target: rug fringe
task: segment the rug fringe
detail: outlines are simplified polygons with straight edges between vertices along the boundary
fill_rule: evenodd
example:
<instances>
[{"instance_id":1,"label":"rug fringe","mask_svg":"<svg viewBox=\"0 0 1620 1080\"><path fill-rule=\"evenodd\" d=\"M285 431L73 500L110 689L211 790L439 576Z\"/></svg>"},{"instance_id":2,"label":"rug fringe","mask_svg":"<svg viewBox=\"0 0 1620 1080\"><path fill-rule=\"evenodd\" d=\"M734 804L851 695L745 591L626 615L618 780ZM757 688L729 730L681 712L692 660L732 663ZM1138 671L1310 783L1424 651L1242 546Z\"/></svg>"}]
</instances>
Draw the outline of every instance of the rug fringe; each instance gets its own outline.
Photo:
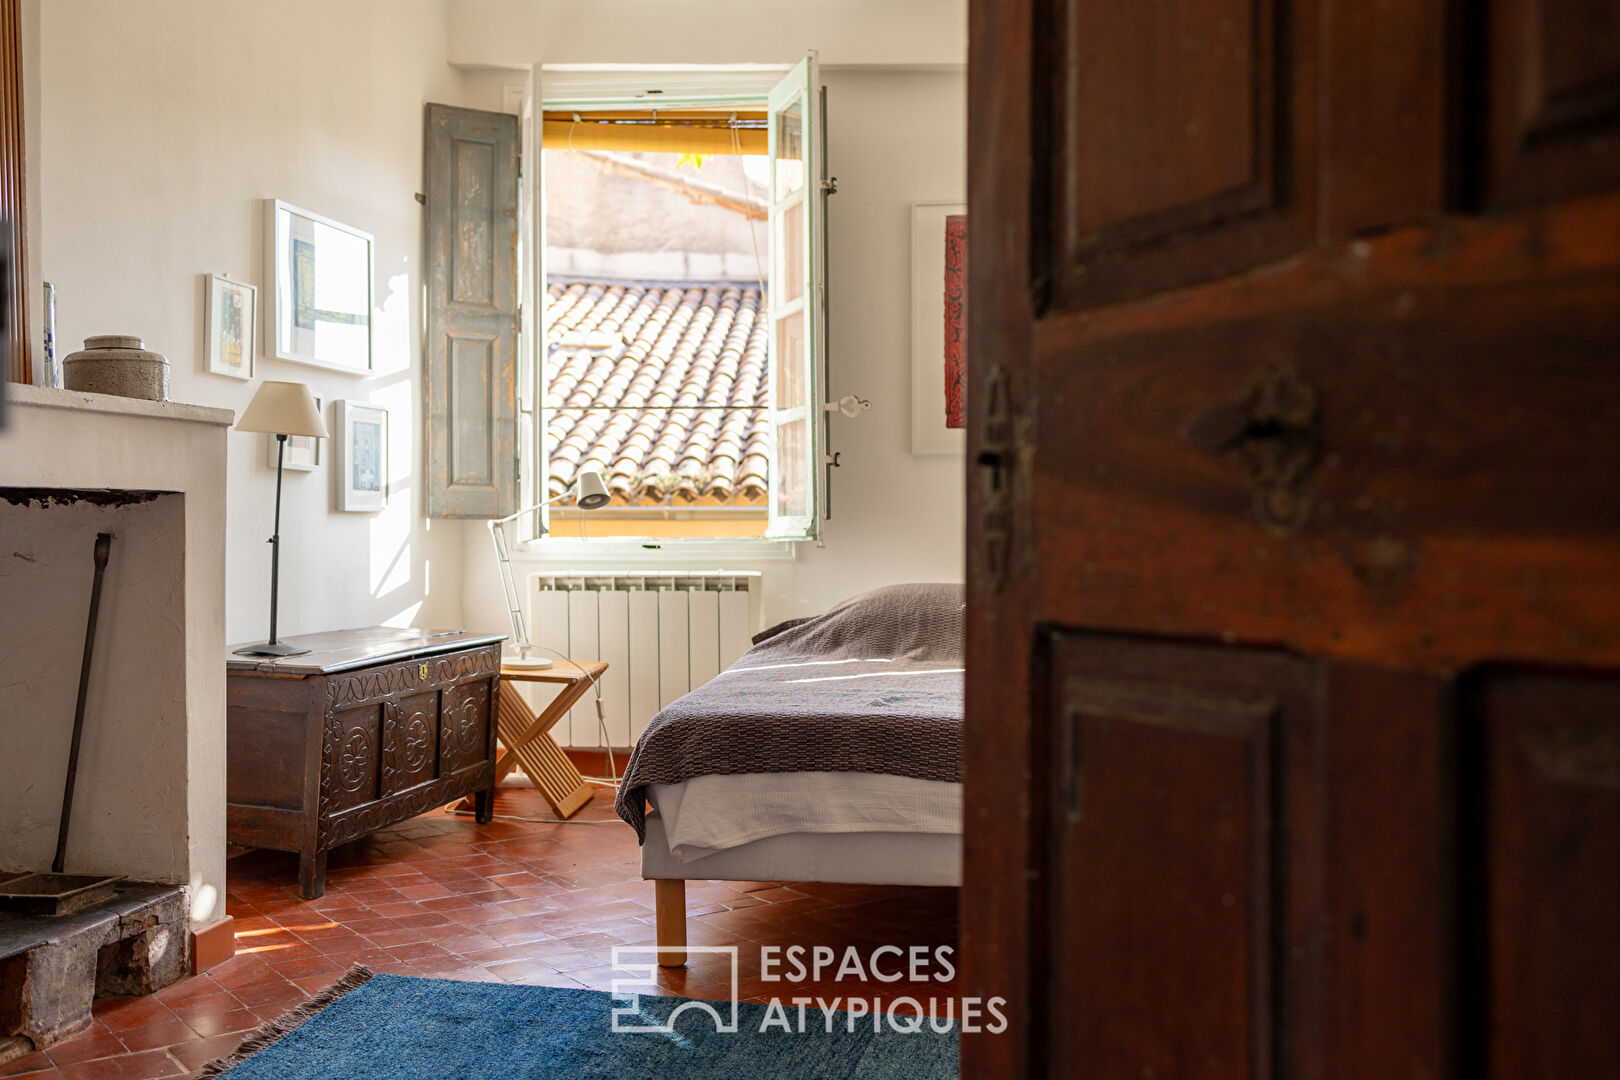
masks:
<instances>
[{"instance_id":1,"label":"rug fringe","mask_svg":"<svg viewBox=\"0 0 1620 1080\"><path fill-rule=\"evenodd\" d=\"M244 1040L232 1054L209 1062L195 1075L194 1080L206 1080L217 1077L268 1047L306 1022L339 998L363 985L375 975L364 964L355 964L338 980L325 988L299 1006L273 1020L266 1022Z\"/></svg>"}]
</instances>

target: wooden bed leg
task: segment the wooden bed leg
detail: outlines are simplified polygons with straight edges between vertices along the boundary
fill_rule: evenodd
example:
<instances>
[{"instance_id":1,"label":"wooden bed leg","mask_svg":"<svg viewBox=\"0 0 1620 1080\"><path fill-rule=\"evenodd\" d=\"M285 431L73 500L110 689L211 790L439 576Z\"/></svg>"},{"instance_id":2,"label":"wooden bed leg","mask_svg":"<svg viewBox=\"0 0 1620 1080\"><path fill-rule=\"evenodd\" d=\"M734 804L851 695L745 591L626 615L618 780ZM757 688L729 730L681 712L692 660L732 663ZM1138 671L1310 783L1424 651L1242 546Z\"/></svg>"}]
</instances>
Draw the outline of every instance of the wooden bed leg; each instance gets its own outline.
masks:
<instances>
[{"instance_id":1,"label":"wooden bed leg","mask_svg":"<svg viewBox=\"0 0 1620 1080\"><path fill-rule=\"evenodd\" d=\"M655 879L655 918L659 965L667 967L680 967L686 964L685 881L681 879Z\"/></svg>"}]
</instances>

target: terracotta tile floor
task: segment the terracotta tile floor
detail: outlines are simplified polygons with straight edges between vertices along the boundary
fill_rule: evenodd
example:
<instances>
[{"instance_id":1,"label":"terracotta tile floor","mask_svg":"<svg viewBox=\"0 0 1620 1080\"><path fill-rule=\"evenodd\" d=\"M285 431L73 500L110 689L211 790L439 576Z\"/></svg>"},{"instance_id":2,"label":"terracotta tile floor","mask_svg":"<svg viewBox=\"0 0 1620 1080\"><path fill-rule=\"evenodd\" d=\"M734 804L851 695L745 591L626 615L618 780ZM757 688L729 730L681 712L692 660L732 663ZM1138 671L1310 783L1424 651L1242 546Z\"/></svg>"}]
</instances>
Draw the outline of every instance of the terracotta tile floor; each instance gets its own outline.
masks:
<instances>
[{"instance_id":1,"label":"terracotta tile floor","mask_svg":"<svg viewBox=\"0 0 1620 1080\"><path fill-rule=\"evenodd\" d=\"M233 857L228 868L228 911L236 917L237 956L149 997L99 999L91 1030L0 1068L0 1077L130 1080L187 1075L208 1060L231 1051L250 1030L296 1006L357 962L381 972L472 980L608 989L613 978L611 945L653 943L652 886L640 879L633 831L613 817L607 792L600 793L575 819L613 822L600 825L534 823L509 817L550 817L550 810L532 789L506 788L497 797L497 821L478 827L470 816L435 811L336 850L330 857L326 895L315 901L298 899L296 856L258 850ZM941 1000L955 990L953 982L910 981L884 982L829 971L817 982L762 981L757 945L802 946L831 946L840 960L852 946L864 961L879 945L955 947L956 889L692 881L686 890L690 944L739 945L740 989L743 1000L802 997ZM660 969L659 986L668 994L729 999L726 960L704 955L684 969ZM884 973L899 965L885 956Z\"/></svg>"}]
</instances>

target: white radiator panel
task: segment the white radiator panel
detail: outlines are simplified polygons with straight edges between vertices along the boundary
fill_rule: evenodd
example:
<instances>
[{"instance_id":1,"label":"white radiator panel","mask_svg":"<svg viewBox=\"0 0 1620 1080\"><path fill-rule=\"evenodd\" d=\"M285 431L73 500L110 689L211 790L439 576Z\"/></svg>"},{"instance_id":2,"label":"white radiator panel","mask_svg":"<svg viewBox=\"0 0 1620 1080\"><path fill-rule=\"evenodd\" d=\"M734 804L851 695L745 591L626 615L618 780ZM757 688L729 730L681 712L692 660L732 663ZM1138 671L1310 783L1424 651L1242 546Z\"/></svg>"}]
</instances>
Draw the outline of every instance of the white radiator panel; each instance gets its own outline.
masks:
<instances>
[{"instance_id":1,"label":"white radiator panel","mask_svg":"<svg viewBox=\"0 0 1620 1080\"><path fill-rule=\"evenodd\" d=\"M749 595L745 592L733 590L718 593L719 605L719 665L722 671L740 658L751 646L752 624L749 605Z\"/></svg>"},{"instance_id":2,"label":"white radiator panel","mask_svg":"<svg viewBox=\"0 0 1620 1080\"><path fill-rule=\"evenodd\" d=\"M599 617L599 593L581 590L568 592L569 630L569 658L578 661L600 660ZM589 690L571 710L567 722L571 728L571 746L601 746L600 726L596 711L594 694ZM564 722L560 721L558 727L562 727Z\"/></svg>"},{"instance_id":3,"label":"white radiator panel","mask_svg":"<svg viewBox=\"0 0 1620 1080\"><path fill-rule=\"evenodd\" d=\"M530 576L531 631L537 644L575 660L601 659L609 665L600 682L609 745L631 746L657 711L719 673L747 651L753 618L750 599L759 575L754 572L573 572L561 574L540 573ZM599 747L604 739L590 691L551 732L562 746ZM553 692L543 686L538 694L524 693L536 705L549 701Z\"/></svg>"},{"instance_id":4,"label":"white radiator panel","mask_svg":"<svg viewBox=\"0 0 1620 1080\"><path fill-rule=\"evenodd\" d=\"M659 687L659 604L659 593L639 590L628 593L630 623L629 636L629 687L632 742L640 737L650 719L660 710Z\"/></svg>"},{"instance_id":5,"label":"white radiator panel","mask_svg":"<svg viewBox=\"0 0 1620 1080\"><path fill-rule=\"evenodd\" d=\"M600 687L602 691L607 731L611 746L620 747L631 745L631 716L629 686L630 669L629 618L629 591L616 589L598 591L600 659L607 662L608 668L601 677Z\"/></svg>"},{"instance_id":6,"label":"white radiator panel","mask_svg":"<svg viewBox=\"0 0 1620 1080\"><path fill-rule=\"evenodd\" d=\"M682 591L670 590L659 592L659 693L660 709L688 692L690 688L689 679L688 594Z\"/></svg>"},{"instance_id":7,"label":"white radiator panel","mask_svg":"<svg viewBox=\"0 0 1620 1080\"><path fill-rule=\"evenodd\" d=\"M688 593L689 688L700 686L716 676L720 672L719 609L719 592L703 590Z\"/></svg>"}]
</instances>

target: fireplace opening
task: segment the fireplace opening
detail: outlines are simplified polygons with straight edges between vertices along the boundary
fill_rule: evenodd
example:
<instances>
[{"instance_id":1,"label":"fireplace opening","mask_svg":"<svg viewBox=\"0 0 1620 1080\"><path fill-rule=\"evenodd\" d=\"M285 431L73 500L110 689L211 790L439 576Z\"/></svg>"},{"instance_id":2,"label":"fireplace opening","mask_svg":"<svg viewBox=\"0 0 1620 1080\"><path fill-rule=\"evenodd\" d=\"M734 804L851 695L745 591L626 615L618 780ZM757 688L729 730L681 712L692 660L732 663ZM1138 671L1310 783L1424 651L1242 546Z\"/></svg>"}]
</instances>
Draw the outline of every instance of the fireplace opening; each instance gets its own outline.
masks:
<instances>
[{"instance_id":1,"label":"fireplace opening","mask_svg":"<svg viewBox=\"0 0 1620 1080\"><path fill-rule=\"evenodd\" d=\"M0 487L0 611L0 655L6 658L8 682L0 711L6 718L6 751L0 762L0 871L49 873L55 858L94 574L93 555L98 533L114 536L103 582L62 873L189 885L187 813L188 764L185 555L185 495L171 492Z\"/></svg>"},{"instance_id":2,"label":"fireplace opening","mask_svg":"<svg viewBox=\"0 0 1620 1080\"><path fill-rule=\"evenodd\" d=\"M0 893L11 892L0 918L0 1062L50 1045L89 1027L94 997L147 994L184 976L190 969L189 764L185 495L173 492L0 487L0 636L8 677L0 713L5 719L5 750L0 763ZM61 873L54 873L100 535L112 536L102 576L70 816L63 843Z\"/></svg>"}]
</instances>

